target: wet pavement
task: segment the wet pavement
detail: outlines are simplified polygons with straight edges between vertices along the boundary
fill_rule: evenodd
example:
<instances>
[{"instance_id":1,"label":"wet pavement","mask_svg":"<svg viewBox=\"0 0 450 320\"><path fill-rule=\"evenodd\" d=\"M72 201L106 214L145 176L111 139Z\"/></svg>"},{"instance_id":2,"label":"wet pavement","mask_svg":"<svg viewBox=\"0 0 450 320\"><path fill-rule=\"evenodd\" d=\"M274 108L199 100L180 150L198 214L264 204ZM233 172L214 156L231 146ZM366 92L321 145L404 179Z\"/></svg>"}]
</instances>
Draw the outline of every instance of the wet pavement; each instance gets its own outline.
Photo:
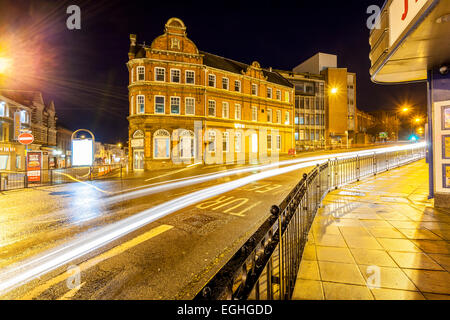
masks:
<instances>
[{"instance_id":1,"label":"wet pavement","mask_svg":"<svg viewBox=\"0 0 450 320\"><path fill-rule=\"evenodd\" d=\"M428 167L424 160L379 175L331 192L326 198L314 221L303 256L293 296L293 300L335 300L339 299L370 300L381 300L450 299L450 211L433 208L433 201L428 199Z\"/></svg>"},{"instance_id":2,"label":"wet pavement","mask_svg":"<svg viewBox=\"0 0 450 320\"><path fill-rule=\"evenodd\" d=\"M3 295L2 299L188 299L193 297L200 289L234 253L268 216L271 205L280 203L304 173L311 169L305 167L287 173L264 177L229 188L224 192L204 196L202 200L182 207L156 219L151 219L125 234L109 239L108 244L97 247L67 263L60 263L56 269L43 270L40 277L30 281ZM7 270L23 263L24 259L37 257L62 247L70 253L71 249L64 246L86 240L94 234L129 219L139 220L142 214L162 204L175 206L185 198L196 193L201 197L205 190L232 183L241 179L254 177L271 169L261 170L243 165L235 166L216 165L207 167L199 166L172 170L164 170L126 176L122 179L113 179L7 192L0 196L0 235L0 276ZM71 265L80 269L80 286L73 287L67 282L72 278L67 270ZM331 152L305 154L309 157L324 154L328 157ZM246 169L229 176L231 170Z\"/></svg>"}]
</instances>

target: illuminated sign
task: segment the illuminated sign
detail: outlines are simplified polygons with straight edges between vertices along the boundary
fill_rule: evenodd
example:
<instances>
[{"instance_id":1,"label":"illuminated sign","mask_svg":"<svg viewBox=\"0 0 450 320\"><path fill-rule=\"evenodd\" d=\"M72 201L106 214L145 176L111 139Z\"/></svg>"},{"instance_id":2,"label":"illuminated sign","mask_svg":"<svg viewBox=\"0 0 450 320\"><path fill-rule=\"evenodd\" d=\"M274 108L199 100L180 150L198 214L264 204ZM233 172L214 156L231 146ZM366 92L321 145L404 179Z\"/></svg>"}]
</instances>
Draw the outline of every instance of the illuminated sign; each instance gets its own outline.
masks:
<instances>
[{"instance_id":1,"label":"illuminated sign","mask_svg":"<svg viewBox=\"0 0 450 320\"><path fill-rule=\"evenodd\" d=\"M82 140L73 140L72 143L72 165L75 166L91 166L93 163L93 141L90 139L84 139Z\"/></svg>"},{"instance_id":2,"label":"illuminated sign","mask_svg":"<svg viewBox=\"0 0 450 320\"><path fill-rule=\"evenodd\" d=\"M389 30L390 34L389 41L391 47L394 44L410 24L427 2L427 0L393 0L389 8Z\"/></svg>"},{"instance_id":3,"label":"illuminated sign","mask_svg":"<svg viewBox=\"0 0 450 320\"><path fill-rule=\"evenodd\" d=\"M14 115L14 140L18 140L18 138L21 133L21 113L19 112L15 112Z\"/></svg>"},{"instance_id":4,"label":"illuminated sign","mask_svg":"<svg viewBox=\"0 0 450 320\"><path fill-rule=\"evenodd\" d=\"M42 153L40 152L28 152L27 155L27 170L28 182L40 182L41 180L41 171L42 157Z\"/></svg>"}]
</instances>

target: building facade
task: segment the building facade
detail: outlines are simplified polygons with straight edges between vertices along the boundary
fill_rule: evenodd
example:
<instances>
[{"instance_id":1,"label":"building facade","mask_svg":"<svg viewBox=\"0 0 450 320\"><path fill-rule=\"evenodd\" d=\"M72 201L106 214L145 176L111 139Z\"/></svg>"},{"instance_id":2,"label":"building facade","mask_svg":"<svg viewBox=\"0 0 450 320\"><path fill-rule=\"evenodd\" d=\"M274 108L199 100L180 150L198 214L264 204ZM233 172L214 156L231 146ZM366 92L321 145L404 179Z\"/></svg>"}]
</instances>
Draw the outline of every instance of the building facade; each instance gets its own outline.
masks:
<instances>
[{"instance_id":1,"label":"building facade","mask_svg":"<svg viewBox=\"0 0 450 320\"><path fill-rule=\"evenodd\" d=\"M185 25L180 19L172 18L166 23L164 34L156 38L150 45L137 44L136 35L131 35L128 66L129 74L129 161L131 170L147 170L176 162L219 161L237 159L244 156L248 161L252 154L266 153L267 155L287 153L294 147L294 89L292 84L275 71L261 68L258 62L254 62L250 65L198 50L195 44L187 38Z\"/></svg>"},{"instance_id":2,"label":"building facade","mask_svg":"<svg viewBox=\"0 0 450 320\"><path fill-rule=\"evenodd\" d=\"M72 131L61 125L57 125L57 139L56 137L57 145L57 152L56 150L57 158L57 168L66 168L71 167L72 163L71 158L72 160L72 137L73 131Z\"/></svg>"},{"instance_id":3,"label":"building facade","mask_svg":"<svg viewBox=\"0 0 450 320\"><path fill-rule=\"evenodd\" d=\"M294 132L295 143L297 151L320 148L325 148L326 129L325 122L325 90L326 84L323 76L319 75L314 75L306 73L299 73L283 71L277 71L295 86Z\"/></svg>"},{"instance_id":4,"label":"building facade","mask_svg":"<svg viewBox=\"0 0 450 320\"><path fill-rule=\"evenodd\" d=\"M29 132L33 134L34 138L34 142L28 146L28 151L42 151L42 168L45 169L56 166L54 152L56 148L56 119L54 103L45 104L41 93L33 91L27 91L0 89L0 170L11 171L18 171L25 170L25 146L16 141L21 132Z\"/></svg>"}]
</instances>

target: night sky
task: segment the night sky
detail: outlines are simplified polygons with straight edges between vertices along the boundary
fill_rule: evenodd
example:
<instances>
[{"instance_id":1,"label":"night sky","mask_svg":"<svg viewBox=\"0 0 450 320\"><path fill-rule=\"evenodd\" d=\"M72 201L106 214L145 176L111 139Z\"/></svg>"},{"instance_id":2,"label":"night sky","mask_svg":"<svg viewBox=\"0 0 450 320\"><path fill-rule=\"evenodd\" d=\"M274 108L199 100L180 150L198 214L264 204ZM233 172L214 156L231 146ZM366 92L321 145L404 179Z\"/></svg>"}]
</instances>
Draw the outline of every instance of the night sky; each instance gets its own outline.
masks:
<instances>
[{"instance_id":1,"label":"night sky","mask_svg":"<svg viewBox=\"0 0 450 320\"><path fill-rule=\"evenodd\" d=\"M47 101L54 100L59 122L71 129L85 128L94 131L97 140L108 143L126 142L127 138L127 128L128 100L127 96L128 74L126 66L130 32L137 34L138 43L150 44L154 38L163 33L165 23L171 17L178 17L186 23L188 37L202 50L247 63L257 60L262 66L289 70L319 51L338 55L338 67L347 67L349 71L357 73L357 107L362 110L393 109L405 103L415 106L417 112L425 113L426 103L426 84L392 86L376 85L369 80L369 31L366 26L368 6L374 4L382 6L385 0L356 0L352 1L300 0L287 2L282 0L238 1L136 1L100 0L92 1L62 0L42 1L0 0L0 50L6 51L15 58L14 73L7 80L7 86L13 88L29 88L41 91ZM81 7L81 30L67 30L66 25L66 8L73 3Z\"/></svg>"}]
</instances>

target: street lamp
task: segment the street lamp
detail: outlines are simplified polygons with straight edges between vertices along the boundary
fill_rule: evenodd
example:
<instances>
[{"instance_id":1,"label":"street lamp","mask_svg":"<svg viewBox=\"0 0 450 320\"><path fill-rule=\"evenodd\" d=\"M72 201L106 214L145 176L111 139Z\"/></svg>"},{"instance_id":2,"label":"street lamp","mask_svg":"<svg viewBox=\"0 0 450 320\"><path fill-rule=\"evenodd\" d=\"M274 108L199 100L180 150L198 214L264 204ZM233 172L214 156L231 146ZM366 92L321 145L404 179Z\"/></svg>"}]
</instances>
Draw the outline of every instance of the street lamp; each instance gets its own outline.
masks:
<instances>
[{"instance_id":1,"label":"street lamp","mask_svg":"<svg viewBox=\"0 0 450 320\"><path fill-rule=\"evenodd\" d=\"M335 95L336 94L338 93L338 88L334 87L331 89L331 93Z\"/></svg>"},{"instance_id":2,"label":"street lamp","mask_svg":"<svg viewBox=\"0 0 450 320\"><path fill-rule=\"evenodd\" d=\"M11 59L5 58L4 57L0 57L0 74L5 74L7 72L11 65Z\"/></svg>"}]
</instances>

